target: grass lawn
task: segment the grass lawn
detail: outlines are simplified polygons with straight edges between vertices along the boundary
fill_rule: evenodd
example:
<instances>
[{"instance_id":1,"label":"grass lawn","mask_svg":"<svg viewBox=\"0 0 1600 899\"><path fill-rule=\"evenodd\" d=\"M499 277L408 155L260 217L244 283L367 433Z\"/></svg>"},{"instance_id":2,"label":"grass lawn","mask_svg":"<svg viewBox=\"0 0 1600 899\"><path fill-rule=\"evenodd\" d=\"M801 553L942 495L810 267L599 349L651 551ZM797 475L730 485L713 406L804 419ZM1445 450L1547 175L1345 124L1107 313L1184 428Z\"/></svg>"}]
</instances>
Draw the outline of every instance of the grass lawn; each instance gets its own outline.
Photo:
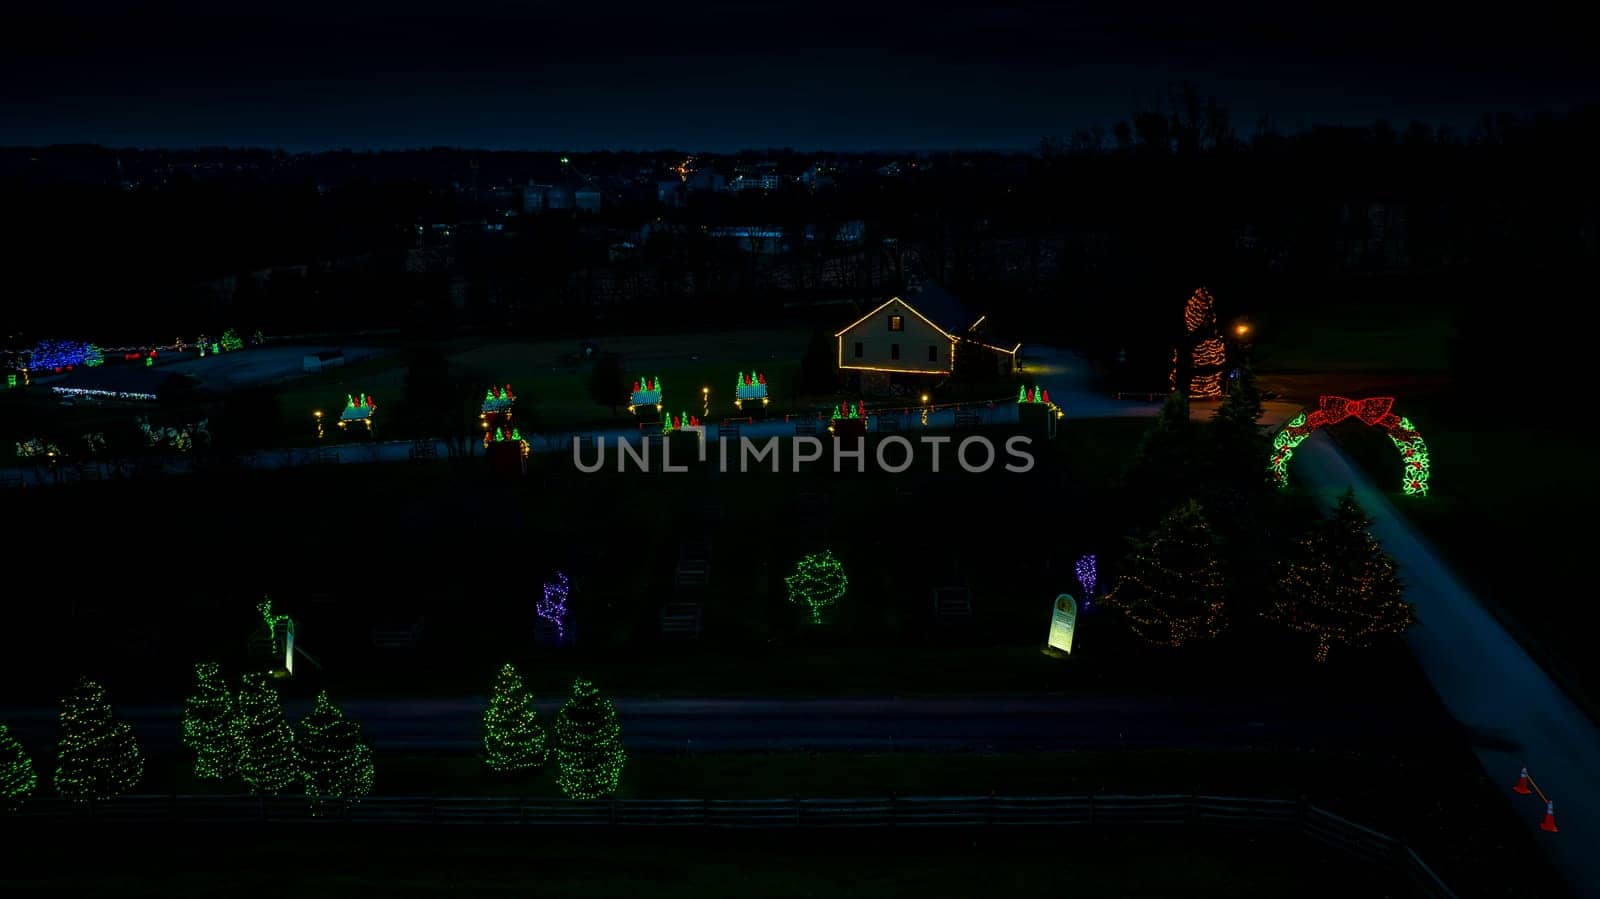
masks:
<instances>
[{"instance_id":1,"label":"grass lawn","mask_svg":"<svg viewBox=\"0 0 1600 899\"><path fill-rule=\"evenodd\" d=\"M335 827L206 833L163 829L140 837L114 832L95 842L94 863L86 866L77 844L42 831L11 847L25 850L0 876L0 887L17 895L120 895L182 899L205 896L405 896L680 897L733 896L792 897L1060 896L1065 893L1120 897L1342 895L1377 895L1400 884L1390 876L1299 840L1248 836L1195 838L1144 831L1120 835L1068 835L1056 830L979 832L715 833L603 830L582 836L511 830L439 827L399 829Z\"/></svg>"},{"instance_id":2,"label":"grass lawn","mask_svg":"<svg viewBox=\"0 0 1600 899\"><path fill-rule=\"evenodd\" d=\"M29 634L33 652L1 662L23 694L54 699L58 685L87 670L103 673L120 696L176 695L197 658L240 664L257 602L266 594L300 621L299 641L323 666L328 685L344 692L472 694L483 689L481 666L536 656L552 675L582 669L619 691L679 692L860 690L1033 689L1072 680L1074 667L1040 656L1052 596L1071 585L1071 561L1081 552L1120 553L1125 514L1111 488L1139 425L1107 421L1072 423L1029 474L911 471L902 476L833 474L826 466L778 473L578 476L567 456L539 456L529 478L499 481L474 465L359 465L72 485L15 494L15 514L32 523L8 547L43 571L70 571L90 545L97 563L85 576L57 581L51 600L14 609L14 624ZM851 592L817 629L789 602L783 580L800 556L826 547L845 560ZM577 649L543 652L533 643L533 598L557 569L572 576ZM704 604L704 639L686 645L661 641L657 613L674 598ZM673 584L681 541L710 543L712 571L708 586L681 593ZM425 618L424 642L415 653L377 653L369 643L372 626L409 623ZM972 590L974 617L946 627L933 616L932 590L950 585ZM1054 507L1063 510L1044 537L1027 538L1021 524Z\"/></svg>"},{"instance_id":3,"label":"grass lawn","mask_svg":"<svg viewBox=\"0 0 1600 899\"><path fill-rule=\"evenodd\" d=\"M798 394L798 367L810 335L804 330L771 330L612 338L600 342L600 352L619 354L626 381L645 376L662 379L667 411L700 414L703 406L701 387L710 387L712 420L741 415L733 406L736 373L755 369L767 375L772 401L767 412L776 415L827 404ZM473 383L511 385L520 399L518 414L526 430L556 430L629 424L635 419L622 408L615 414L594 402L587 391L591 363L578 360L579 340L511 341L453 341L441 347L455 372ZM280 394L285 422L310 422L313 410L331 410L348 394L365 392L378 398L381 407L393 403L387 417L396 421L403 416L404 353L294 382Z\"/></svg>"},{"instance_id":4,"label":"grass lawn","mask_svg":"<svg viewBox=\"0 0 1600 899\"><path fill-rule=\"evenodd\" d=\"M1344 298L1337 303L1287 303L1261 312L1256 323L1253 357L1256 368L1263 372L1335 372L1358 375L1380 372L1440 372L1448 368L1448 341L1453 329L1450 305L1423 301L1360 302Z\"/></svg>"}]
</instances>

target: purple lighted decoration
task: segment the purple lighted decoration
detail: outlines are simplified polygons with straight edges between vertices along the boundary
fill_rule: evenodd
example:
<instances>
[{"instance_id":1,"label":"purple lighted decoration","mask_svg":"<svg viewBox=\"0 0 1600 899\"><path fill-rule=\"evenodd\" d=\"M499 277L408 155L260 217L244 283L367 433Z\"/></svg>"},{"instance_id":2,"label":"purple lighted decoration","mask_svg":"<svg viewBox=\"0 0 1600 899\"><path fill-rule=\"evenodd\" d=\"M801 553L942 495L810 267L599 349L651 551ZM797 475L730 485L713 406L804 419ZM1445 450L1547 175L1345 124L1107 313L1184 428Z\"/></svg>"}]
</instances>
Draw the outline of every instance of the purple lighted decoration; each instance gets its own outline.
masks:
<instances>
[{"instance_id":1,"label":"purple lighted decoration","mask_svg":"<svg viewBox=\"0 0 1600 899\"><path fill-rule=\"evenodd\" d=\"M1088 605L1094 594L1097 583L1097 566L1095 554L1086 554L1078 559L1075 566L1076 576L1082 588L1085 606Z\"/></svg>"},{"instance_id":2,"label":"purple lighted decoration","mask_svg":"<svg viewBox=\"0 0 1600 899\"><path fill-rule=\"evenodd\" d=\"M536 614L554 625L557 632L557 643L564 642L564 625L567 612L567 602L569 595L569 580L563 572L557 572L555 583L544 583L542 597L536 604Z\"/></svg>"}]
</instances>

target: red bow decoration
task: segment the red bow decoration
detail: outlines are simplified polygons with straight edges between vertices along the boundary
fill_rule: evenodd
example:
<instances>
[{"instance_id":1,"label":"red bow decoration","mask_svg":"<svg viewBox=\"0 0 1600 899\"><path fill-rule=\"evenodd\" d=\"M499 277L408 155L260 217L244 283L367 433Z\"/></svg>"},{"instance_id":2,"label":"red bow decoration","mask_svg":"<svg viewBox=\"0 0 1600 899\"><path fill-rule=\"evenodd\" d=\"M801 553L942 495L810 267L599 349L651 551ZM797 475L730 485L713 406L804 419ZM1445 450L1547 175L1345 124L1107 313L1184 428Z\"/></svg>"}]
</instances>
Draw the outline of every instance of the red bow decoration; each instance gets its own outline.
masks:
<instances>
[{"instance_id":1,"label":"red bow decoration","mask_svg":"<svg viewBox=\"0 0 1600 899\"><path fill-rule=\"evenodd\" d=\"M1358 400L1337 396L1326 395L1319 398L1318 405L1324 424L1334 424L1353 416L1370 426L1379 425L1389 414L1394 402L1394 397L1374 397Z\"/></svg>"}]
</instances>

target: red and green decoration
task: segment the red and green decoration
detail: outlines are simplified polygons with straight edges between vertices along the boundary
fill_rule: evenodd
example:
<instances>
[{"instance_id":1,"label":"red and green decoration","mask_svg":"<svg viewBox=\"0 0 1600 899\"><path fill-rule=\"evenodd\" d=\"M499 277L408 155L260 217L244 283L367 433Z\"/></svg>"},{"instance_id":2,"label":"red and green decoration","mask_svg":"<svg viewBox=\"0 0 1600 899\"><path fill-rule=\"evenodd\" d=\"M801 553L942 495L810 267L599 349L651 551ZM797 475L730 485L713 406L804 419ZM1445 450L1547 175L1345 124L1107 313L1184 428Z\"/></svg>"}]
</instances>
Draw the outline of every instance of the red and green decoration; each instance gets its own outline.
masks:
<instances>
[{"instance_id":1,"label":"red and green decoration","mask_svg":"<svg viewBox=\"0 0 1600 899\"><path fill-rule=\"evenodd\" d=\"M819 624L823 622L823 613L826 608L835 604L844 596L848 586L848 580L841 562L827 549L821 553L808 555L797 562L794 572L785 579L789 602L807 607L812 623Z\"/></svg>"},{"instance_id":2,"label":"red and green decoration","mask_svg":"<svg viewBox=\"0 0 1600 899\"><path fill-rule=\"evenodd\" d=\"M5 724L0 723L0 811L14 810L33 795L37 784L37 775L31 760L20 743L9 732Z\"/></svg>"},{"instance_id":3,"label":"red and green decoration","mask_svg":"<svg viewBox=\"0 0 1600 899\"><path fill-rule=\"evenodd\" d=\"M484 444L486 448L492 444L507 443L522 443L523 439L519 429L515 427L497 426L490 430L485 432Z\"/></svg>"},{"instance_id":4,"label":"red and green decoration","mask_svg":"<svg viewBox=\"0 0 1600 899\"><path fill-rule=\"evenodd\" d=\"M232 693L227 687L219 664L212 661L196 664L195 675L196 679L195 692L186 698L183 711L182 730L183 745L195 753L194 772L200 779L223 780L233 772L238 758L238 749L232 728L234 705Z\"/></svg>"},{"instance_id":5,"label":"red and green decoration","mask_svg":"<svg viewBox=\"0 0 1600 899\"><path fill-rule=\"evenodd\" d=\"M1313 660L1326 663L1333 645L1358 648L1370 646L1380 637L1400 634L1414 622L1413 608L1406 602L1394 559L1384 552L1369 531L1371 521L1356 502L1353 492L1347 492L1330 518L1315 525L1301 543L1297 557L1287 565L1278 581L1278 595L1264 617L1316 639Z\"/></svg>"},{"instance_id":6,"label":"red and green decoration","mask_svg":"<svg viewBox=\"0 0 1600 899\"><path fill-rule=\"evenodd\" d=\"M314 810L320 809L329 801L355 802L371 793L374 777L373 751L364 738L359 724L346 717L323 690L317 695L313 711L295 728L295 739L308 797Z\"/></svg>"},{"instance_id":7,"label":"red and green decoration","mask_svg":"<svg viewBox=\"0 0 1600 899\"><path fill-rule=\"evenodd\" d=\"M104 687L86 678L79 681L71 695L65 698L60 716L61 730L54 781L57 791L64 798L77 803L111 799L129 792L141 782L144 771L144 761L130 724L115 717Z\"/></svg>"},{"instance_id":8,"label":"red and green decoration","mask_svg":"<svg viewBox=\"0 0 1600 899\"><path fill-rule=\"evenodd\" d=\"M1019 393L1017 401L1020 404L1051 404L1048 390L1042 387L1025 387L1019 387Z\"/></svg>"},{"instance_id":9,"label":"red and green decoration","mask_svg":"<svg viewBox=\"0 0 1600 899\"><path fill-rule=\"evenodd\" d=\"M571 697L557 713L554 729L558 784L564 795L571 799L596 799L612 795L617 791L626 761L626 752L621 743L621 729L616 710L611 701L600 696L594 684L579 677L574 683Z\"/></svg>"},{"instance_id":10,"label":"red and green decoration","mask_svg":"<svg viewBox=\"0 0 1600 899\"><path fill-rule=\"evenodd\" d=\"M1178 648L1194 641L1215 637L1224 629L1224 581L1211 528L1196 503L1191 500L1165 517L1149 541L1137 544L1131 557L1123 564L1123 575L1105 598L1105 604L1125 616L1134 632L1149 644Z\"/></svg>"},{"instance_id":11,"label":"red and green decoration","mask_svg":"<svg viewBox=\"0 0 1600 899\"><path fill-rule=\"evenodd\" d=\"M233 739L238 747L238 771L245 783L258 795L276 795L288 789L301 778L293 731L286 718L280 698L268 675L259 673L244 675L242 687L238 694L235 715L232 724Z\"/></svg>"},{"instance_id":12,"label":"red and green decoration","mask_svg":"<svg viewBox=\"0 0 1600 899\"><path fill-rule=\"evenodd\" d=\"M1354 418L1365 424L1385 431L1400 454L1403 466L1401 489L1407 496L1426 496L1430 485L1430 463L1427 445L1411 421L1392 412L1394 397L1374 397L1356 400L1338 396L1326 395L1319 398L1317 408L1309 412L1302 411L1290 420L1273 438L1269 469L1280 487L1288 484L1288 467L1297 446L1318 429Z\"/></svg>"},{"instance_id":13,"label":"red and green decoration","mask_svg":"<svg viewBox=\"0 0 1600 899\"><path fill-rule=\"evenodd\" d=\"M753 371L747 374L740 371L736 378L735 405L742 409L742 404L747 401L760 401L765 405L768 400L768 393L767 384L764 373Z\"/></svg>"},{"instance_id":14,"label":"red and green decoration","mask_svg":"<svg viewBox=\"0 0 1600 899\"><path fill-rule=\"evenodd\" d=\"M347 395L347 403L340 417L338 424L341 428L352 422L360 422L365 424L370 428L372 419L376 406L375 401L367 395L363 393L358 395Z\"/></svg>"},{"instance_id":15,"label":"red and green decoration","mask_svg":"<svg viewBox=\"0 0 1600 899\"><path fill-rule=\"evenodd\" d=\"M484 744L486 766L494 773L506 775L540 768L546 761L546 734L538 719L532 696L514 665L505 663L497 676L485 715Z\"/></svg>"},{"instance_id":16,"label":"red and green decoration","mask_svg":"<svg viewBox=\"0 0 1600 899\"><path fill-rule=\"evenodd\" d=\"M662 434L669 434L677 431L694 430L699 430L703 427L697 416L685 412L677 415L668 415L663 418L662 427Z\"/></svg>"},{"instance_id":17,"label":"red and green decoration","mask_svg":"<svg viewBox=\"0 0 1600 899\"><path fill-rule=\"evenodd\" d=\"M853 404L848 401L842 401L832 408L831 418L835 420L846 419L867 419L867 415L863 401L858 400Z\"/></svg>"},{"instance_id":18,"label":"red and green decoration","mask_svg":"<svg viewBox=\"0 0 1600 899\"><path fill-rule=\"evenodd\" d=\"M510 384L506 384L503 388L492 385L485 392L480 411L486 415L497 413L506 413L510 412L516 400Z\"/></svg>"},{"instance_id":19,"label":"red and green decoration","mask_svg":"<svg viewBox=\"0 0 1600 899\"><path fill-rule=\"evenodd\" d=\"M658 378L642 378L633 382L630 398L629 409L631 411L640 406L654 406L659 410L662 400L662 381Z\"/></svg>"},{"instance_id":20,"label":"red and green decoration","mask_svg":"<svg viewBox=\"0 0 1600 899\"><path fill-rule=\"evenodd\" d=\"M224 331L219 340L220 349L225 352L230 352L242 349L243 345L243 341L238 335L234 328L229 328Z\"/></svg>"}]
</instances>

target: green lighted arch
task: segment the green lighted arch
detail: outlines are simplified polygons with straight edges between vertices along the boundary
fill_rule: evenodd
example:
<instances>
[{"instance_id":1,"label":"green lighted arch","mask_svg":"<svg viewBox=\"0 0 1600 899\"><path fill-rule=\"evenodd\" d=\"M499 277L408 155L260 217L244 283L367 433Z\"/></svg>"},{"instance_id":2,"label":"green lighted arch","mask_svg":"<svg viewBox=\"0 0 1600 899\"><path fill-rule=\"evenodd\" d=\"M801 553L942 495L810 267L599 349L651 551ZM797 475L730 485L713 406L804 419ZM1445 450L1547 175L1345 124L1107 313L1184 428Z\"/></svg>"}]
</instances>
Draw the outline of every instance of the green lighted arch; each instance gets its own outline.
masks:
<instances>
[{"instance_id":1,"label":"green lighted arch","mask_svg":"<svg viewBox=\"0 0 1600 899\"><path fill-rule=\"evenodd\" d=\"M1296 447L1318 429L1353 417L1385 431L1401 455L1404 468L1401 487L1406 495L1425 496L1429 489L1430 463L1427 445L1409 419L1391 412L1393 397L1377 397L1355 400L1337 396L1321 396L1316 410L1299 412L1274 436L1269 469L1280 486L1287 485L1287 469Z\"/></svg>"}]
</instances>

